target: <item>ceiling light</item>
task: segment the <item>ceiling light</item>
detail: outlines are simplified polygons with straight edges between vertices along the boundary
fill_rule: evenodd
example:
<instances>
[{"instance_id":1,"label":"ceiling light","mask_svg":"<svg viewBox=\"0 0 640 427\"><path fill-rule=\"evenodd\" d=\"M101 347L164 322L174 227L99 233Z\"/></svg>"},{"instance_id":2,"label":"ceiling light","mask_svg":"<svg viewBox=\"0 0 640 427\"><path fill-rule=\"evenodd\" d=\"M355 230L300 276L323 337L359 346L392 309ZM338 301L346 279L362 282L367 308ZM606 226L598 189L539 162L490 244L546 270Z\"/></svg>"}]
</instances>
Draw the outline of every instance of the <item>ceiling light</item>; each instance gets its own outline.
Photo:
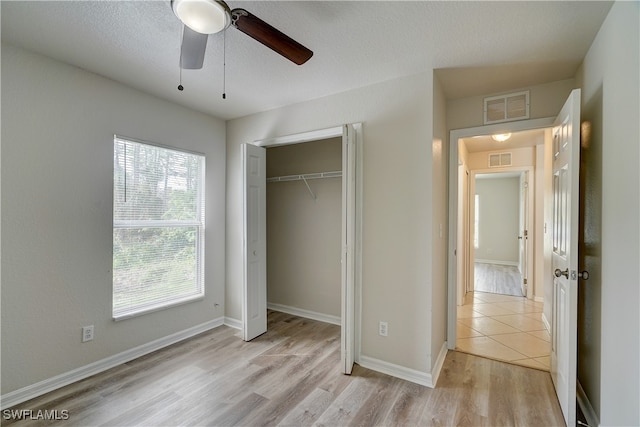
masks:
<instances>
[{"instance_id":1,"label":"ceiling light","mask_svg":"<svg viewBox=\"0 0 640 427\"><path fill-rule=\"evenodd\" d=\"M503 134L495 134L491 136L492 139L499 142L503 142L507 140L511 137L511 133L505 133Z\"/></svg>"},{"instance_id":2,"label":"ceiling light","mask_svg":"<svg viewBox=\"0 0 640 427\"><path fill-rule=\"evenodd\" d=\"M213 34L224 30L230 23L230 12L228 7L224 2L212 0L172 0L172 8L177 17L187 26L194 31L203 34Z\"/></svg>"}]
</instances>

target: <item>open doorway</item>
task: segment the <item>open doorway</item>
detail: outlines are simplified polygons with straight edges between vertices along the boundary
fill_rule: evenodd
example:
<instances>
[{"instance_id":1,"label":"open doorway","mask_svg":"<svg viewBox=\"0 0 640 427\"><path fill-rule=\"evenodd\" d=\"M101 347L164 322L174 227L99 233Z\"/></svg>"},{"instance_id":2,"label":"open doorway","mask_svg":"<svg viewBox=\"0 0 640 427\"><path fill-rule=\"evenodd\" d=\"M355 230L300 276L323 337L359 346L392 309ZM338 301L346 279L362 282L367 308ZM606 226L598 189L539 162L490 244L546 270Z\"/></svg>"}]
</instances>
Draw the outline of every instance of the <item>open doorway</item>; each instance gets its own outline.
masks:
<instances>
[{"instance_id":1,"label":"open doorway","mask_svg":"<svg viewBox=\"0 0 640 427\"><path fill-rule=\"evenodd\" d=\"M544 294L545 190L545 161L546 145L549 139L548 131L543 128L512 132L510 140L500 142L493 140L489 130L477 129L478 133L451 140L453 144L457 144L456 159L458 166L455 188L457 205L456 237L455 278L455 318L449 320L449 325L455 325L455 338L450 348L540 369L550 370L550 333L544 318Z\"/></svg>"},{"instance_id":2,"label":"open doorway","mask_svg":"<svg viewBox=\"0 0 640 427\"><path fill-rule=\"evenodd\" d=\"M471 291L525 297L528 293L529 271L533 261L534 235L528 236L531 223L533 203L529 199L535 192L529 191L532 184L529 179L531 168L523 170L514 170L495 172L472 171L469 204L464 209L468 210L472 219L471 224L472 242L468 250L471 275L467 292Z\"/></svg>"}]
</instances>

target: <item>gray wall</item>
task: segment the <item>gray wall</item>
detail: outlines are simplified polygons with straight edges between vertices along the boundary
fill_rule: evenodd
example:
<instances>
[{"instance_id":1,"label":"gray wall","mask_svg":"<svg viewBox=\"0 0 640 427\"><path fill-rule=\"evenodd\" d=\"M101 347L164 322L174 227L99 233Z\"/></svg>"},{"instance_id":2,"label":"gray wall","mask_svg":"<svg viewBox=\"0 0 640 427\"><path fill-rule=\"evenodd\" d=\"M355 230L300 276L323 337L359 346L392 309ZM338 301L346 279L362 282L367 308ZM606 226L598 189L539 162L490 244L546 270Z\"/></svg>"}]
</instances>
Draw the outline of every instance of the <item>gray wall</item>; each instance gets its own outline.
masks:
<instances>
[{"instance_id":1,"label":"gray wall","mask_svg":"<svg viewBox=\"0 0 640 427\"><path fill-rule=\"evenodd\" d=\"M433 162L447 161L441 157L434 157L433 130L434 108L444 108L443 103L433 105L433 72L429 72L394 80L229 121L227 125L227 275L226 301L227 316L237 319L241 317L242 273L242 196L240 158L241 143L331 127L347 123L363 122L363 153L362 308L361 347L363 355L426 374L431 372L432 358L436 357L445 341L433 344L431 330L443 330L446 326L445 309L432 312L432 303L441 307L442 301L433 302L434 290L446 292L446 262L434 264L433 226L434 191L446 189L446 180L433 181ZM381 319L389 323L389 336L378 336L378 323ZM442 245L437 245L434 250L443 251Z\"/></svg>"},{"instance_id":2,"label":"gray wall","mask_svg":"<svg viewBox=\"0 0 640 427\"><path fill-rule=\"evenodd\" d=\"M519 177L482 178L482 174L477 174L475 182L475 194L479 196L479 247L475 249L475 261L484 260L500 264L517 265L519 260L519 220L520 200Z\"/></svg>"},{"instance_id":3,"label":"gray wall","mask_svg":"<svg viewBox=\"0 0 640 427\"><path fill-rule=\"evenodd\" d=\"M450 129L459 129L483 126L483 112L484 106L483 101L485 97L525 90L530 90L530 119L550 117L555 117L563 106L564 102L576 84L574 79L568 79L559 81L536 85L524 88L505 88L504 92L499 93L485 94L477 96L455 99L449 99L447 103L447 124Z\"/></svg>"},{"instance_id":4,"label":"gray wall","mask_svg":"<svg viewBox=\"0 0 640 427\"><path fill-rule=\"evenodd\" d=\"M82 70L2 44L2 310L1 314L2 332L2 395L223 316L224 288L224 261L225 127L222 121L175 105ZM113 138L115 134L201 152L206 156L206 201L205 296L203 300L119 322L112 321L112 222ZM81 326L95 324L95 341L81 343Z\"/></svg>"},{"instance_id":5,"label":"gray wall","mask_svg":"<svg viewBox=\"0 0 640 427\"><path fill-rule=\"evenodd\" d=\"M590 274L589 282L580 282L578 378L600 419L601 425L640 425L640 305L640 223L639 164L640 154L638 118L640 114L640 29L640 2L615 2L578 71L577 80L582 88L582 113L584 206L582 213L583 245L579 268L586 268Z\"/></svg>"},{"instance_id":6,"label":"gray wall","mask_svg":"<svg viewBox=\"0 0 640 427\"><path fill-rule=\"evenodd\" d=\"M446 116L446 98L439 81L434 74L433 83L433 120L432 157L432 213L433 217L432 222L432 280L433 284L430 305L433 322L431 333L431 346L433 353L431 360L431 369L435 366L439 350L446 341L447 327L447 292L448 234L449 221L448 206L449 149Z\"/></svg>"},{"instance_id":7,"label":"gray wall","mask_svg":"<svg viewBox=\"0 0 640 427\"><path fill-rule=\"evenodd\" d=\"M337 317L341 316L341 248L342 214L342 179L338 178L307 180L317 199L312 197L303 181L267 182L267 302ZM319 172L338 171L342 170L342 138L267 148L267 177L281 176Z\"/></svg>"}]
</instances>

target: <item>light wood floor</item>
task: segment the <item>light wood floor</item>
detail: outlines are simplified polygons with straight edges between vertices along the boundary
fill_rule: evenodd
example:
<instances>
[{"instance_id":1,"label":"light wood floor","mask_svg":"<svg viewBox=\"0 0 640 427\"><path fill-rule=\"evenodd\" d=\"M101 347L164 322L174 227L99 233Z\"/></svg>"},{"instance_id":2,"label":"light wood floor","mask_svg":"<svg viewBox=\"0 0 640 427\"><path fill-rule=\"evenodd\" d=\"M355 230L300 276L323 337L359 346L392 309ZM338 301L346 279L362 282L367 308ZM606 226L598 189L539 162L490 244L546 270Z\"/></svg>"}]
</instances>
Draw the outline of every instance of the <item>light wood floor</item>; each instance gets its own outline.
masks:
<instances>
[{"instance_id":1,"label":"light wood floor","mask_svg":"<svg viewBox=\"0 0 640 427\"><path fill-rule=\"evenodd\" d=\"M519 272L518 267L505 265L475 262L474 267L474 289L475 291L517 296L521 297L524 296L522 292L522 277Z\"/></svg>"},{"instance_id":2,"label":"light wood floor","mask_svg":"<svg viewBox=\"0 0 640 427\"><path fill-rule=\"evenodd\" d=\"M560 426L564 424L549 373L456 352L449 352L436 388L431 389L356 366L351 377L339 373L339 327L276 312L268 312L268 333L248 343L242 342L236 330L224 326L19 405L15 409L68 411L69 420L54 423L58 425L156 426L195 425L229 426L233 425L332 426L360 425L367 426L462 425L485 426ZM2 425L46 425L40 421L3 421Z\"/></svg>"}]
</instances>

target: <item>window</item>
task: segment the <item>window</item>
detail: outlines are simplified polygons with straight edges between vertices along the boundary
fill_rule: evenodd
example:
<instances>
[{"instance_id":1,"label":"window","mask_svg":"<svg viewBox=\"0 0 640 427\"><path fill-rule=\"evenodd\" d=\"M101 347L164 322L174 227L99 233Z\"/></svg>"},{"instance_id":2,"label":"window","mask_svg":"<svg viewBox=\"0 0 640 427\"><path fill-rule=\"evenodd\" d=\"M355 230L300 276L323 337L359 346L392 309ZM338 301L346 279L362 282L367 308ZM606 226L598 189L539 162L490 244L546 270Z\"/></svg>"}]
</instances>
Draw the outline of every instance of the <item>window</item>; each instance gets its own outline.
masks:
<instances>
[{"instance_id":1,"label":"window","mask_svg":"<svg viewBox=\"0 0 640 427\"><path fill-rule=\"evenodd\" d=\"M113 245L113 316L116 320L198 299L204 296L204 187L205 165L204 156L123 139L116 136L114 142Z\"/></svg>"}]
</instances>

